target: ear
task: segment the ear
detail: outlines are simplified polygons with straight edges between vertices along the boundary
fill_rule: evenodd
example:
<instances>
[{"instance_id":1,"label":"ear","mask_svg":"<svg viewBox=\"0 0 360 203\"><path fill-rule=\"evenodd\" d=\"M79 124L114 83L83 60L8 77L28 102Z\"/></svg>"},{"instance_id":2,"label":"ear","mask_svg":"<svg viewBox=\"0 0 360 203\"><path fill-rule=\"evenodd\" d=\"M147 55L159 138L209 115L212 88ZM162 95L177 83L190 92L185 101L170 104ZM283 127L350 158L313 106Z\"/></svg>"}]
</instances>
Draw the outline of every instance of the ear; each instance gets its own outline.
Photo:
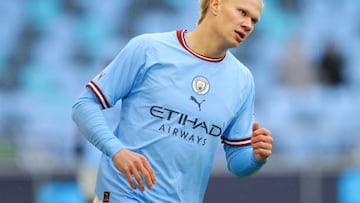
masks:
<instances>
[{"instance_id":1,"label":"ear","mask_svg":"<svg viewBox=\"0 0 360 203\"><path fill-rule=\"evenodd\" d=\"M209 6L210 10L211 13L215 16L218 14L220 2L222 0L210 0Z\"/></svg>"}]
</instances>

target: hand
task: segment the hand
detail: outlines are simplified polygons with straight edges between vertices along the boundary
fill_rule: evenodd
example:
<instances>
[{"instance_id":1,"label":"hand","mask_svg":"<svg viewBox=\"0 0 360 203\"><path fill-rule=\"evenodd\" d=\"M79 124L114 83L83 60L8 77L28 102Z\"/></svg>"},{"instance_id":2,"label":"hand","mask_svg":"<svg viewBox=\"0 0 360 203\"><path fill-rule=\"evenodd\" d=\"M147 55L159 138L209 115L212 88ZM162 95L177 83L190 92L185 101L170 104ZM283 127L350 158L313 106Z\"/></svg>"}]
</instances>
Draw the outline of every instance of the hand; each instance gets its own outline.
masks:
<instances>
[{"instance_id":1,"label":"hand","mask_svg":"<svg viewBox=\"0 0 360 203\"><path fill-rule=\"evenodd\" d=\"M264 161L270 156L272 152L272 148L273 140L271 132L268 129L264 128L260 128L259 124L258 122L254 122L253 127L253 131L251 139L251 143L253 148L255 157L259 162L263 162Z\"/></svg>"},{"instance_id":2,"label":"hand","mask_svg":"<svg viewBox=\"0 0 360 203\"><path fill-rule=\"evenodd\" d=\"M141 191L145 190L144 184L140 175L142 175L144 178L149 189L152 189L153 183L154 185L156 181L154 172L151 166L146 158L142 155L131 151L127 149L122 149L117 153L113 156L112 160L116 168L125 175L130 185L133 189L136 189L136 185L134 181L133 176L134 176L139 186Z\"/></svg>"}]
</instances>

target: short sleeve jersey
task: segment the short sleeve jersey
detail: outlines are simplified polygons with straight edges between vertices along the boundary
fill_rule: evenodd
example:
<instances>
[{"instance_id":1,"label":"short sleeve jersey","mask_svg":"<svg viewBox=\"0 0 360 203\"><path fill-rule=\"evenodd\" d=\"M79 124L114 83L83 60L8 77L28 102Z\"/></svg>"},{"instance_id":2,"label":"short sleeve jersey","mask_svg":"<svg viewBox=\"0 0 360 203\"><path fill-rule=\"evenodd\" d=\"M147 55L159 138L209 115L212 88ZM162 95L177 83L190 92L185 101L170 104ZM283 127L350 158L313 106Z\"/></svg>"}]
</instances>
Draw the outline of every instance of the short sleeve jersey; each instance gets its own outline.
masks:
<instances>
[{"instance_id":1,"label":"short sleeve jersey","mask_svg":"<svg viewBox=\"0 0 360 203\"><path fill-rule=\"evenodd\" d=\"M164 33L146 34L133 38L107 67L86 85L96 96L103 108L111 108L120 100L122 101L120 122L114 133L126 148L142 154L147 158L154 169L157 181L152 190L140 191L131 189L124 175L117 171L113 165L110 157L104 155L101 161L96 189L97 195L101 198L110 192L113 202L121 201L121 196L130 197L141 202L201 202L203 198L211 171L217 146L221 140L228 145L246 146L250 145L251 127L254 120L254 87L253 78L249 70L228 51L224 57L218 58L210 58L196 53L188 47L185 40L186 29Z\"/></svg>"}]
</instances>

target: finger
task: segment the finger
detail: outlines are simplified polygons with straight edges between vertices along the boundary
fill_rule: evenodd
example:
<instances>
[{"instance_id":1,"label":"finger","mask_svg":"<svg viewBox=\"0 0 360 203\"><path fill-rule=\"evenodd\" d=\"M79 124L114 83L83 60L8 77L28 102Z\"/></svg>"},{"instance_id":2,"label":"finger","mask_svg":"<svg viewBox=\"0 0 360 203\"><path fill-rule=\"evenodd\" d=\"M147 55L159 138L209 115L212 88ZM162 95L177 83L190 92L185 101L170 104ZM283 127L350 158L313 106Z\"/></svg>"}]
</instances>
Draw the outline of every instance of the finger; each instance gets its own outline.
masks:
<instances>
[{"instance_id":1,"label":"finger","mask_svg":"<svg viewBox=\"0 0 360 203\"><path fill-rule=\"evenodd\" d=\"M152 189L153 182L152 181L150 174L145 167L141 167L140 170L141 174L145 180L146 183L149 189Z\"/></svg>"},{"instance_id":2,"label":"finger","mask_svg":"<svg viewBox=\"0 0 360 203\"><path fill-rule=\"evenodd\" d=\"M266 136L270 136L270 138L272 134L268 129L264 128L260 128L254 131L253 132L252 136L254 137L255 136L262 135Z\"/></svg>"},{"instance_id":3,"label":"finger","mask_svg":"<svg viewBox=\"0 0 360 203\"><path fill-rule=\"evenodd\" d=\"M253 143L253 145L252 145L254 150L261 149L270 150L272 149L272 145L271 143L261 142L256 142L258 143Z\"/></svg>"},{"instance_id":4,"label":"finger","mask_svg":"<svg viewBox=\"0 0 360 203\"><path fill-rule=\"evenodd\" d=\"M141 191L144 191L145 187L144 189L144 185L141 177L139 174L138 170L134 168L134 171L133 169L132 173L135 178L135 179L137 182Z\"/></svg>"},{"instance_id":5,"label":"finger","mask_svg":"<svg viewBox=\"0 0 360 203\"><path fill-rule=\"evenodd\" d=\"M260 128L258 120L257 122L256 120L253 124L252 130L253 132L259 129Z\"/></svg>"},{"instance_id":6,"label":"finger","mask_svg":"<svg viewBox=\"0 0 360 203\"><path fill-rule=\"evenodd\" d=\"M265 128L261 128L260 131L261 129L260 133L267 136L272 136L272 135L271 131Z\"/></svg>"},{"instance_id":7,"label":"finger","mask_svg":"<svg viewBox=\"0 0 360 203\"><path fill-rule=\"evenodd\" d=\"M137 171L141 173L142 177L144 178L147 185L149 189L151 189L153 184L152 180L151 179L150 174L144 166L147 162L146 158L144 156L140 156L140 160L137 162L135 162ZM141 182L138 180L141 191L144 191L145 189L145 187L143 183L143 179L139 176L141 180Z\"/></svg>"},{"instance_id":8,"label":"finger","mask_svg":"<svg viewBox=\"0 0 360 203\"><path fill-rule=\"evenodd\" d=\"M254 151L255 156L258 157L259 157L259 161L264 160L270 156L272 152L270 149L258 149Z\"/></svg>"},{"instance_id":9,"label":"finger","mask_svg":"<svg viewBox=\"0 0 360 203\"><path fill-rule=\"evenodd\" d=\"M151 179L150 174L146 168L145 169L145 165L147 161L145 157L141 157L140 162L137 163L137 168L139 172L140 170L141 174L145 180L146 183L149 189L153 188L152 187L152 183L153 184Z\"/></svg>"},{"instance_id":10,"label":"finger","mask_svg":"<svg viewBox=\"0 0 360 203\"><path fill-rule=\"evenodd\" d=\"M144 166L146 170L147 170L150 175L151 180L154 185L156 183L156 179L155 174L149 162L145 159L144 160Z\"/></svg>"},{"instance_id":11,"label":"finger","mask_svg":"<svg viewBox=\"0 0 360 203\"><path fill-rule=\"evenodd\" d=\"M129 183L132 189L133 187L134 191L136 189L136 185L130 172L131 171L127 171L125 174L126 177L128 182L129 182Z\"/></svg>"},{"instance_id":12,"label":"finger","mask_svg":"<svg viewBox=\"0 0 360 203\"><path fill-rule=\"evenodd\" d=\"M266 159L271 155L272 151L272 146L270 145L266 145L268 146L265 146L254 148L254 153L258 160L264 160Z\"/></svg>"},{"instance_id":13,"label":"finger","mask_svg":"<svg viewBox=\"0 0 360 203\"><path fill-rule=\"evenodd\" d=\"M251 139L251 143L254 144L259 142L268 143L272 144L273 143L273 139L270 133L270 135L261 134L259 135L253 136Z\"/></svg>"},{"instance_id":14,"label":"finger","mask_svg":"<svg viewBox=\"0 0 360 203\"><path fill-rule=\"evenodd\" d=\"M149 163L148 163L146 159L145 159L143 164L145 165L143 166L141 171L144 177L149 189L152 189L153 183L154 185L156 181L155 176L155 175L152 168Z\"/></svg>"}]
</instances>

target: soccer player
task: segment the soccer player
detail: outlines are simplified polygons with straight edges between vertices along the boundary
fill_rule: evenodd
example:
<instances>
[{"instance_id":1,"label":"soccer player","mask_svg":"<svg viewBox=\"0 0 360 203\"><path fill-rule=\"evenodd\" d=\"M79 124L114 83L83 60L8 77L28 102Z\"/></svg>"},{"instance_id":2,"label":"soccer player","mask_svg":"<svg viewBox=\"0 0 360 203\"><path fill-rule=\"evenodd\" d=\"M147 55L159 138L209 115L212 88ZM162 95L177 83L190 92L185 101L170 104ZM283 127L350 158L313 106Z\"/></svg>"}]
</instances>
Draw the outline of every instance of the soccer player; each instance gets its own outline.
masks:
<instances>
[{"instance_id":1,"label":"soccer player","mask_svg":"<svg viewBox=\"0 0 360 203\"><path fill-rule=\"evenodd\" d=\"M260 128L254 117L254 82L250 71L227 50L237 46L247 38L260 18L263 7L263 0L201 0L201 15L196 28L192 31L180 30L163 33L143 34L132 39L128 43L105 69L91 80L73 107L73 119L90 142L103 152L97 178L95 202L131 203L136 202L171 202L198 203L202 202L212 167L218 143L223 142L229 170L237 176L248 176L259 170L271 154L273 140L270 131L265 128ZM121 117L116 130L111 132L100 110L113 107L121 99Z\"/></svg>"}]
</instances>

